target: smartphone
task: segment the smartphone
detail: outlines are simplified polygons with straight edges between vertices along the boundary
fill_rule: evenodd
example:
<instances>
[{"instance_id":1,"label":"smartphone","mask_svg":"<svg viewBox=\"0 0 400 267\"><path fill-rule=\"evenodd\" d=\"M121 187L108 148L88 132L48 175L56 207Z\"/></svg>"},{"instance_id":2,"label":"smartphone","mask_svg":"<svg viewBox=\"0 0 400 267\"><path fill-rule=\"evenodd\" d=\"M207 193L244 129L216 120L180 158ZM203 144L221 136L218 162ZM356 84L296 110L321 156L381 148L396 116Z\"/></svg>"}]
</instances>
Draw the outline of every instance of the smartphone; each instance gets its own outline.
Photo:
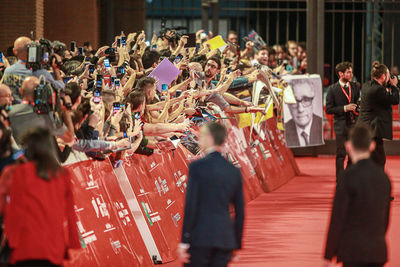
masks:
<instances>
[{"instance_id":1,"label":"smartphone","mask_svg":"<svg viewBox=\"0 0 400 267\"><path fill-rule=\"evenodd\" d=\"M196 55L199 51L200 47L200 43L196 43Z\"/></svg>"},{"instance_id":2,"label":"smartphone","mask_svg":"<svg viewBox=\"0 0 400 267\"><path fill-rule=\"evenodd\" d=\"M96 76L96 88L102 88L103 76L99 74Z\"/></svg>"},{"instance_id":3,"label":"smartphone","mask_svg":"<svg viewBox=\"0 0 400 267\"><path fill-rule=\"evenodd\" d=\"M3 53L1 51L0 53L0 63L4 63L3 57Z\"/></svg>"},{"instance_id":4,"label":"smartphone","mask_svg":"<svg viewBox=\"0 0 400 267\"><path fill-rule=\"evenodd\" d=\"M114 48L110 47L111 48L107 48L105 51L105 54L108 55L109 55L115 52Z\"/></svg>"},{"instance_id":5,"label":"smartphone","mask_svg":"<svg viewBox=\"0 0 400 267\"><path fill-rule=\"evenodd\" d=\"M202 40L207 38L207 34L203 32L203 33L200 34L200 37Z\"/></svg>"},{"instance_id":6,"label":"smartphone","mask_svg":"<svg viewBox=\"0 0 400 267\"><path fill-rule=\"evenodd\" d=\"M152 45L151 49L154 50L158 49L157 48L157 45L155 44L153 45Z\"/></svg>"},{"instance_id":7,"label":"smartphone","mask_svg":"<svg viewBox=\"0 0 400 267\"><path fill-rule=\"evenodd\" d=\"M90 64L89 67L89 73L92 74L94 73L95 67L93 64Z\"/></svg>"},{"instance_id":8,"label":"smartphone","mask_svg":"<svg viewBox=\"0 0 400 267\"><path fill-rule=\"evenodd\" d=\"M98 103L100 103L101 99L101 94L100 90L98 90L96 89L93 94L93 102L97 104Z\"/></svg>"},{"instance_id":9,"label":"smartphone","mask_svg":"<svg viewBox=\"0 0 400 267\"><path fill-rule=\"evenodd\" d=\"M122 110L121 109L121 104L118 102L114 102L113 105L113 111L115 115L118 111Z\"/></svg>"},{"instance_id":10,"label":"smartphone","mask_svg":"<svg viewBox=\"0 0 400 267\"><path fill-rule=\"evenodd\" d=\"M161 99L164 100L165 100L166 97L168 93L168 84L162 84Z\"/></svg>"},{"instance_id":11,"label":"smartphone","mask_svg":"<svg viewBox=\"0 0 400 267\"><path fill-rule=\"evenodd\" d=\"M121 46L125 46L126 44L126 38L127 37L123 36L121 38Z\"/></svg>"},{"instance_id":12,"label":"smartphone","mask_svg":"<svg viewBox=\"0 0 400 267\"><path fill-rule=\"evenodd\" d=\"M177 98L181 96L182 92L181 90L176 90L175 98L176 97Z\"/></svg>"},{"instance_id":13,"label":"smartphone","mask_svg":"<svg viewBox=\"0 0 400 267\"><path fill-rule=\"evenodd\" d=\"M75 41L71 41L70 47L71 49L71 51L75 51L76 47L76 42Z\"/></svg>"},{"instance_id":14,"label":"smartphone","mask_svg":"<svg viewBox=\"0 0 400 267\"><path fill-rule=\"evenodd\" d=\"M104 61L104 66L107 68L105 69L110 69L111 67L110 62L108 58L105 58Z\"/></svg>"},{"instance_id":15,"label":"smartphone","mask_svg":"<svg viewBox=\"0 0 400 267\"><path fill-rule=\"evenodd\" d=\"M117 40L117 47L120 47L121 45L121 40L119 37Z\"/></svg>"},{"instance_id":16,"label":"smartphone","mask_svg":"<svg viewBox=\"0 0 400 267\"><path fill-rule=\"evenodd\" d=\"M78 50L78 55L81 55L82 56L84 52L84 48L83 47L79 47Z\"/></svg>"},{"instance_id":17,"label":"smartphone","mask_svg":"<svg viewBox=\"0 0 400 267\"><path fill-rule=\"evenodd\" d=\"M64 84L68 83L72 78L73 80L73 77L64 77L63 80Z\"/></svg>"},{"instance_id":18,"label":"smartphone","mask_svg":"<svg viewBox=\"0 0 400 267\"><path fill-rule=\"evenodd\" d=\"M115 87L120 87L120 79L115 79L114 83L115 81Z\"/></svg>"},{"instance_id":19,"label":"smartphone","mask_svg":"<svg viewBox=\"0 0 400 267\"><path fill-rule=\"evenodd\" d=\"M226 73L229 74L231 73L231 68L230 67L228 68Z\"/></svg>"},{"instance_id":20,"label":"smartphone","mask_svg":"<svg viewBox=\"0 0 400 267\"><path fill-rule=\"evenodd\" d=\"M42 57L43 61L44 62L49 62L49 53L47 52L46 51L43 55L43 59Z\"/></svg>"},{"instance_id":21,"label":"smartphone","mask_svg":"<svg viewBox=\"0 0 400 267\"><path fill-rule=\"evenodd\" d=\"M141 119L141 115L140 112L135 112L134 117L136 120L140 120Z\"/></svg>"},{"instance_id":22,"label":"smartphone","mask_svg":"<svg viewBox=\"0 0 400 267\"><path fill-rule=\"evenodd\" d=\"M125 74L125 69L122 65L121 67L118 67L117 70L117 74Z\"/></svg>"},{"instance_id":23,"label":"smartphone","mask_svg":"<svg viewBox=\"0 0 400 267\"><path fill-rule=\"evenodd\" d=\"M151 45L149 41L146 41L145 43L147 47L151 47L149 46Z\"/></svg>"},{"instance_id":24,"label":"smartphone","mask_svg":"<svg viewBox=\"0 0 400 267\"><path fill-rule=\"evenodd\" d=\"M184 57L180 54L179 54L174 61L174 64L178 64L182 59Z\"/></svg>"},{"instance_id":25,"label":"smartphone","mask_svg":"<svg viewBox=\"0 0 400 267\"><path fill-rule=\"evenodd\" d=\"M112 86L115 82L116 78L116 76L111 76L111 84Z\"/></svg>"}]
</instances>

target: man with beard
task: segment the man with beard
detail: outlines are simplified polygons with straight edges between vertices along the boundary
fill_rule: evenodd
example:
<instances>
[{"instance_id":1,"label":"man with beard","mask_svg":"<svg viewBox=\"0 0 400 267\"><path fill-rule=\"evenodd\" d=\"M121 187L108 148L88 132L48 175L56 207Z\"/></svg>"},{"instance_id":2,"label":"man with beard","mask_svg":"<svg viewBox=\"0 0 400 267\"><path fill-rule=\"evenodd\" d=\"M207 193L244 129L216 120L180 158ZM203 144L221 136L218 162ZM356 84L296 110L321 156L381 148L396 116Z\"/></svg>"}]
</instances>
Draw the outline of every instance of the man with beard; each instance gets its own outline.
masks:
<instances>
[{"instance_id":1,"label":"man with beard","mask_svg":"<svg viewBox=\"0 0 400 267\"><path fill-rule=\"evenodd\" d=\"M392 140L392 105L396 105L399 104L399 96L398 81L396 77L390 75L389 69L385 65L378 62L374 62L371 72L371 80L367 82L363 85L362 90L360 109L360 114L358 122L368 125L372 132L376 146L375 150L372 153L370 158L383 168L384 168L386 161L386 157L383 144L383 138Z\"/></svg>"},{"instance_id":2,"label":"man with beard","mask_svg":"<svg viewBox=\"0 0 400 267\"><path fill-rule=\"evenodd\" d=\"M360 93L355 83L351 82L353 76L352 63L348 62L341 62L336 67L336 72L339 78L339 81L328 88L326 99L326 110L327 114L334 114L334 129L336 137L336 177L338 181L344 170L344 162L346 157L345 142L347 140L348 130L355 124L357 116L356 107L357 109L357 102L360 96ZM348 161L347 166L351 165L351 160L348 156Z\"/></svg>"}]
</instances>

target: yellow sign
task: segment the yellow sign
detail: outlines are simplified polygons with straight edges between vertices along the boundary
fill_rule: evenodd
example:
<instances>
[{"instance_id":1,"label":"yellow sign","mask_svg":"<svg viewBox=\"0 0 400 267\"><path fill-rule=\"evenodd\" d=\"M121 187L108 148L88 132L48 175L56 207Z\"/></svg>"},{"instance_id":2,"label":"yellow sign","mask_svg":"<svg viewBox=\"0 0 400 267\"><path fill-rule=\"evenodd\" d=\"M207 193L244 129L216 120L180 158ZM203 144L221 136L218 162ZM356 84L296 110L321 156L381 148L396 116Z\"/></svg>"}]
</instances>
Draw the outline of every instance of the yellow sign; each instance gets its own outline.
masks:
<instances>
[{"instance_id":1,"label":"yellow sign","mask_svg":"<svg viewBox=\"0 0 400 267\"><path fill-rule=\"evenodd\" d=\"M210 49L212 50L217 49L221 47L226 46L226 44L222 37L219 35L215 37L207 41L207 42L205 43L210 45Z\"/></svg>"},{"instance_id":2,"label":"yellow sign","mask_svg":"<svg viewBox=\"0 0 400 267\"><path fill-rule=\"evenodd\" d=\"M252 114L250 113L244 113L237 115L239 129L240 128L250 127L251 125L252 118ZM257 124L273 117L273 104L271 103L268 108L265 117L262 113L258 112L256 115L254 122L254 124ZM261 105L259 106L263 107L266 105Z\"/></svg>"}]
</instances>

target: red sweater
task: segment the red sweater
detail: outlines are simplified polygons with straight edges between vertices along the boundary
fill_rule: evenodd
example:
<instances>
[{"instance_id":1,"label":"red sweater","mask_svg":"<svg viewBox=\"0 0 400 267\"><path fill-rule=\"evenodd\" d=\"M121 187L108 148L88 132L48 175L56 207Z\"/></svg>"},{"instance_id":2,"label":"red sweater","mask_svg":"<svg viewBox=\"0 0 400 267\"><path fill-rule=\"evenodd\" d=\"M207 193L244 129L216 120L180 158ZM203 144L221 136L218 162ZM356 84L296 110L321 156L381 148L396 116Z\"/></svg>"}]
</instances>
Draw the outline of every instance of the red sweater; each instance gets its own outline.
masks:
<instances>
[{"instance_id":1,"label":"red sweater","mask_svg":"<svg viewBox=\"0 0 400 267\"><path fill-rule=\"evenodd\" d=\"M36 169L34 163L29 162L22 164L7 166L0 177L0 213L4 215L4 231L8 239L9 245L12 249L11 258L11 263L26 260L47 260L57 265L61 265L66 256L69 248L81 248L76 222L77 218L74 209L74 204L72 192L71 175L66 169L59 173L57 177L52 177L49 181L41 178L36 175Z\"/></svg>"}]
</instances>

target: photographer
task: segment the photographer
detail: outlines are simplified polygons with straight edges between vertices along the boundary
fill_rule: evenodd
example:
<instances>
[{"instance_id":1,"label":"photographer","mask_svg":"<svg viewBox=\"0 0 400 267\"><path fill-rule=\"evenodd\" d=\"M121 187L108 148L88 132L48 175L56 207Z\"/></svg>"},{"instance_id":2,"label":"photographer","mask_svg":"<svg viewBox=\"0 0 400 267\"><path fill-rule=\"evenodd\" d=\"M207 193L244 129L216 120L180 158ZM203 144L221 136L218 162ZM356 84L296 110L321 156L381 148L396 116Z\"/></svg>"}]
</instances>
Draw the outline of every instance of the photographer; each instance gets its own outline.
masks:
<instances>
[{"instance_id":1,"label":"photographer","mask_svg":"<svg viewBox=\"0 0 400 267\"><path fill-rule=\"evenodd\" d=\"M372 80L365 83L362 88L361 102L360 107L360 114L358 122L368 125L372 131L376 146L375 150L372 152L371 157L377 164L384 168L386 161L386 157L383 144L383 139L392 139L392 105L396 105L399 104L399 96L398 81L395 76L391 76L389 70L385 65L374 61L371 73L371 78Z\"/></svg>"},{"instance_id":2,"label":"photographer","mask_svg":"<svg viewBox=\"0 0 400 267\"><path fill-rule=\"evenodd\" d=\"M65 106L72 106L69 97L65 97L63 107L62 116L64 123L61 125L57 125L54 110L48 114L37 114L34 109L34 98L35 90L40 84L39 79L33 76L26 78L23 83L20 92L22 96L22 104L13 105L9 116L14 137L18 144L23 133L32 128L40 126L49 129L54 136L59 137L66 142L72 142L74 137L74 130L71 119L70 112ZM57 115L61 117L61 114Z\"/></svg>"},{"instance_id":3,"label":"photographer","mask_svg":"<svg viewBox=\"0 0 400 267\"><path fill-rule=\"evenodd\" d=\"M64 84L62 80L59 65L60 67L61 57L56 54L52 57L50 57L51 53L51 45L49 41L41 39L42 45L46 42L49 52L49 58L52 69L54 74L54 78L48 71L41 66L38 70L34 70L27 68L28 52L28 45L31 45L33 43L31 39L27 37L18 37L14 43L13 51L17 58L18 58L18 62L11 66L7 68L4 73L3 79L3 83L9 86L12 90L14 99L14 103L20 103L22 97L19 90L25 77L34 75L32 76L40 77L42 74L46 79L46 80L52 84L53 88L58 89L64 89ZM38 63L41 64L42 62Z\"/></svg>"}]
</instances>

